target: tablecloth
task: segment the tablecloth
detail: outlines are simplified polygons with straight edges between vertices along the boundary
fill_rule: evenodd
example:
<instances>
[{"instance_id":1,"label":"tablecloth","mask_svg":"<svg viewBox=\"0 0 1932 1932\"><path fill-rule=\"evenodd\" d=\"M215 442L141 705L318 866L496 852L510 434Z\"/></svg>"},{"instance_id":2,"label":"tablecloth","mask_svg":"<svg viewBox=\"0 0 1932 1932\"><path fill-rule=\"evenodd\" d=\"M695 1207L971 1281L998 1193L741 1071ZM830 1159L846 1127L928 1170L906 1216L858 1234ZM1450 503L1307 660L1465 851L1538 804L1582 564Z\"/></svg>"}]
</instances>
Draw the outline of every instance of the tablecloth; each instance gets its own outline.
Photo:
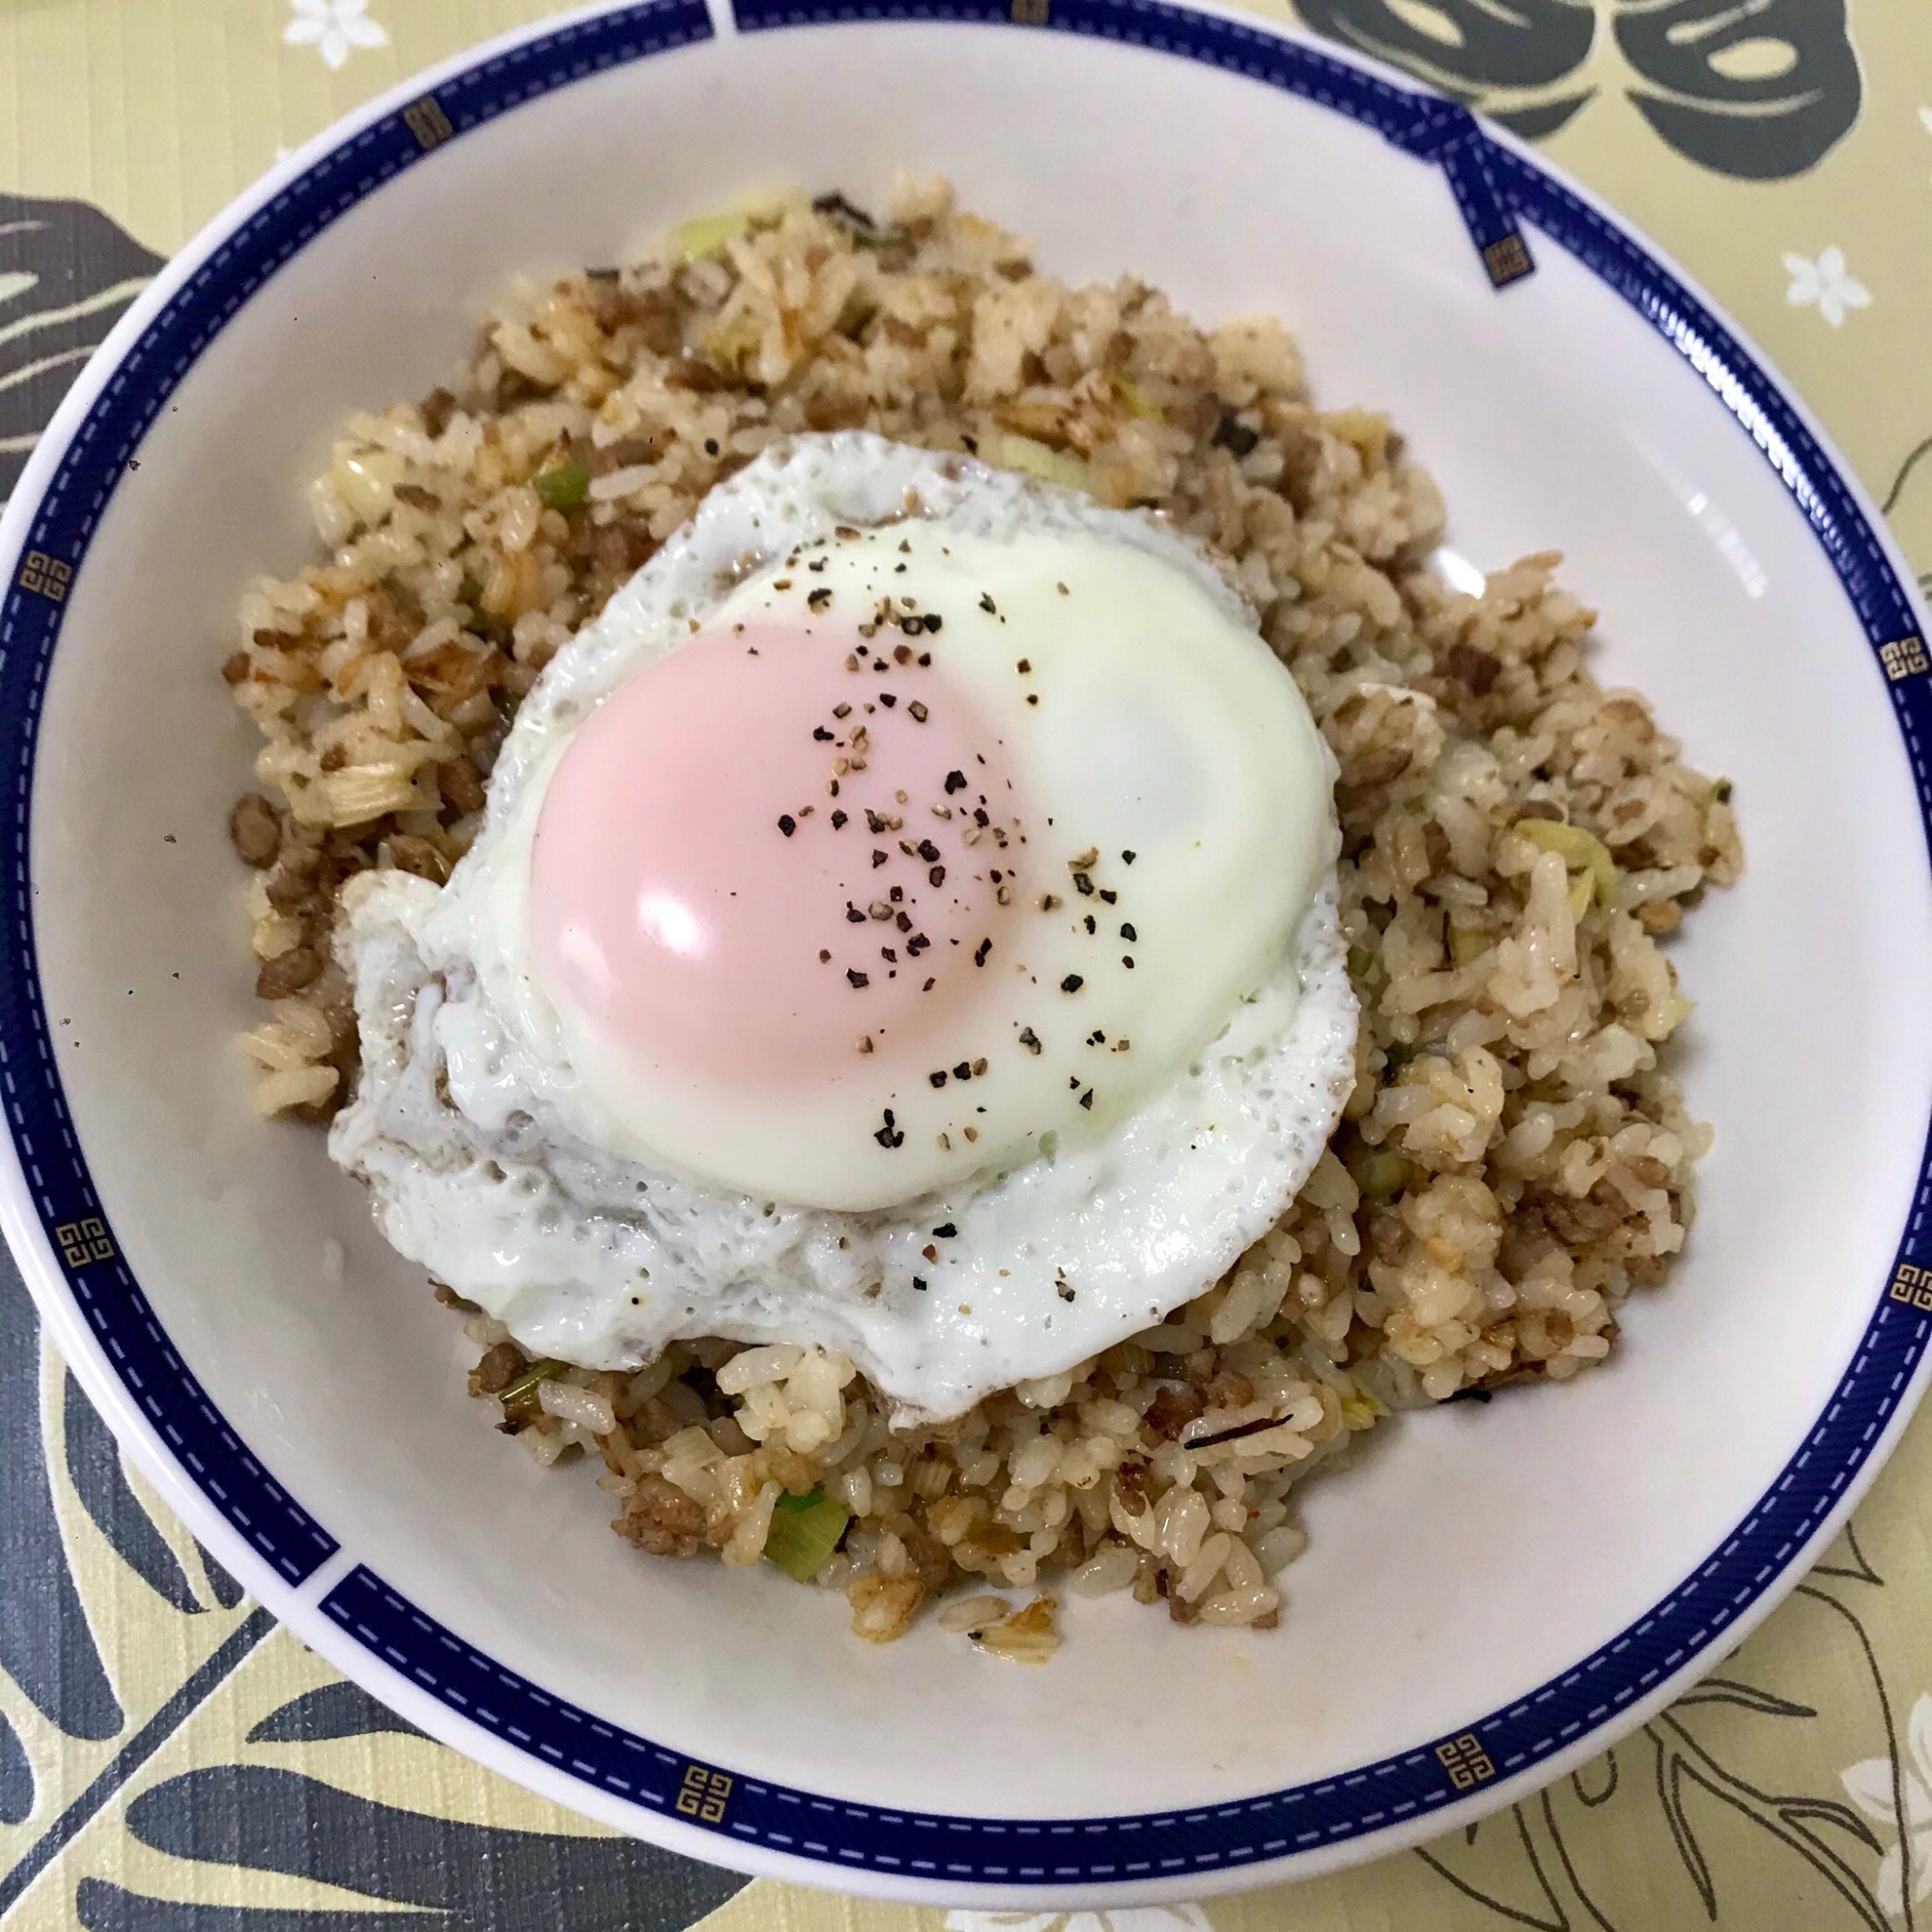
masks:
<instances>
[{"instance_id":1,"label":"tablecloth","mask_svg":"<svg viewBox=\"0 0 1932 1932\"><path fill-rule=\"evenodd\" d=\"M1673 1709L1545 1793L1428 1847L1332 1878L1194 1906L1061 1915L909 1911L744 1879L621 1839L481 1771L419 1734L335 1674L241 1591L128 1463L43 1336L16 1274L0 1265L0 1927L17 1932L1690 1932L1888 1931L1932 1914L1932 1413L1922 1416L1847 1530L1766 1627ZM1395 60L1504 122L1614 202L1725 302L1800 388L1890 517L1917 569L1932 574L1932 18L1919 1L1722 0L1262 0L1259 9ZM279 156L402 75L551 9L530 0L0 0L0 496L80 362L171 250Z\"/></svg>"}]
</instances>

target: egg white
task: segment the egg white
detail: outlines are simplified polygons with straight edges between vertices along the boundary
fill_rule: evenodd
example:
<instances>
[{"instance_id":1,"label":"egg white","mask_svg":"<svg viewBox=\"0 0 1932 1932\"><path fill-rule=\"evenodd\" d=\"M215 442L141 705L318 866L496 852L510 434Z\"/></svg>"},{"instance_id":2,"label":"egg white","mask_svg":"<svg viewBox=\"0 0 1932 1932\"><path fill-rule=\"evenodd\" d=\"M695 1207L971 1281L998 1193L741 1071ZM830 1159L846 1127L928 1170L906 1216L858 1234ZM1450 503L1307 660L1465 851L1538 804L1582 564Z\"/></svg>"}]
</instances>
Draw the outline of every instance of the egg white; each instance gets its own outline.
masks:
<instances>
[{"instance_id":1,"label":"egg white","mask_svg":"<svg viewBox=\"0 0 1932 1932\"><path fill-rule=\"evenodd\" d=\"M573 1062L569 1034L512 941L521 922L474 916L489 895L464 892L465 872L516 876L517 831L568 734L605 694L727 602L746 574L841 525L868 526L908 514L961 532L995 533L1025 524L1094 531L1181 571L1252 633L1254 620L1205 560L1162 526L953 458L850 435L796 439L713 493L695 519L555 661L525 704L493 776L487 830L448 889L395 872L354 882L341 947L356 989L364 1071L330 1138L332 1155L371 1183L379 1222L392 1245L495 1314L533 1351L595 1367L635 1367L676 1339L711 1335L843 1349L909 1419L954 1414L993 1390L1065 1368L1147 1325L1212 1281L1282 1213L1318 1159L1352 1083L1356 1013L1335 916L1332 815L1322 822L1317 891L1285 951L1263 962L1219 1035L1130 1101L1054 1130L989 1173L944 1173L914 1199L861 1210L798 1206L721 1184L641 1147Z\"/></svg>"}]
</instances>

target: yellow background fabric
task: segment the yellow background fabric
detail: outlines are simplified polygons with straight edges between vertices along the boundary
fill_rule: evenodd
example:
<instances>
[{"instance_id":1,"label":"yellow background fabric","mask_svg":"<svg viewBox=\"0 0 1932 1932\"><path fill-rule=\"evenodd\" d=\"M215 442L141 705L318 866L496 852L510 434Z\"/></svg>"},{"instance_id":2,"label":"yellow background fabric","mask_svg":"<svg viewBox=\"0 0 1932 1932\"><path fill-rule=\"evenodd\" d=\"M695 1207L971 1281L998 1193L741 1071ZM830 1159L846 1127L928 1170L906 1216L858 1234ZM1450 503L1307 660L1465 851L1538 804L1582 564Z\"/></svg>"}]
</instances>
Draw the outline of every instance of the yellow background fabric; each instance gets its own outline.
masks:
<instances>
[{"instance_id":1,"label":"yellow background fabric","mask_svg":"<svg viewBox=\"0 0 1932 1932\"><path fill-rule=\"evenodd\" d=\"M1932 1475L1932 1414L1921 1419L1854 1522L1797 1595L1696 1692L1583 1772L1474 1830L1348 1875L1193 1908L1075 1916L911 1912L736 1879L621 1841L487 1775L392 1720L246 1601L121 1461L37 1326L11 1270L0 1291L0 1927L127 1932L1677 1932L1713 1925L1755 1932L1889 1932L1932 1912L1932 1516L1918 1502ZM1519 0L1506 14L1519 36L1489 67L1473 53L1471 0L1298 0L1310 25L1397 51L1543 139L1544 151L1618 206L1718 296L1786 372L1890 515L1916 569L1932 574L1932 21L1913 0L1856 0L1849 23L1833 0ZM399 77L551 9L523 0L0 0L0 196L94 204L131 240L100 285L71 293L62 316L110 318L147 271L274 159ZM9 307L37 272L0 200L0 457L16 465L32 439L22 398L48 396L78 362L72 329L42 351Z\"/></svg>"}]
</instances>

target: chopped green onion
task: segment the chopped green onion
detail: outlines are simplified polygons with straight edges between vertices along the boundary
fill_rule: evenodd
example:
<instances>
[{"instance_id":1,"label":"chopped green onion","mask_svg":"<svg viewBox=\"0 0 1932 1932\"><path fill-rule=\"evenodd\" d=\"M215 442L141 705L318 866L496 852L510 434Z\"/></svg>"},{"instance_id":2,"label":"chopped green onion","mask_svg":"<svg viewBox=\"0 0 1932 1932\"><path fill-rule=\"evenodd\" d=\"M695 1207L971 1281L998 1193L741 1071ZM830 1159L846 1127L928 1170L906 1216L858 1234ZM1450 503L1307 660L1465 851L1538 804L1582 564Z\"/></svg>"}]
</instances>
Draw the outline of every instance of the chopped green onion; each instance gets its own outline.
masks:
<instances>
[{"instance_id":1,"label":"chopped green onion","mask_svg":"<svg viewBox=\"0 0 1932 1932\"><path fill-rule=\"evenodd\" d=\"M1134 380L1122 374L1116 374L1113 379L1113 384L1118 395L1135 415L1150 419L1160 419L1164 412Z\"/></svg>"},{"instance_id":2,"label":"chopped green onion","mask_svg":"<svg viewBox=\"0 0 1932 1932\"><path fill-rule=\"evenodd\" d=\"M747 231L752 225L751 215L743 211L688 220L679 225L674 234L675 244L681 259L694 260L719 252L731 239Z\"/></svg>"},{"instance_id":3,"label":"chopped green onion","mask_svg":"<svg viewBox=\"0 0 1932 1932\"><path fill-rule=\"evenodd\" d=\"M1379 1200L1388 1199L1402 1190L1418 1171L1402 1152L1387 1148L1371 1151L1360 1163L1355 1176L1358 1187L1365 1198Z\"/></svg>"},{"instance_id":4,"label":"chopped green onion","mask_svg":"<svg viewBox=\"0 0 1932 1932\"><path fill-rule=\"evenodd\" d=\"M533 1421L542 1410L538 1390L542 1383L563 1373L569 1365L559 1360L545 1358L534 1362L497 1394L506 1421L520 1425Z\"/></svg>"},{"instance_id":5,"label":"chopped green onion","mask_svg":"<svg viewBox=\"0 0 1932 1932\"><path fill-rule=\"evenodd\" d=\"M1451 955L1455 965L1459 967L1469 964L1490 949L1491 942L1488 935L1478 929L1451 926L1449 935Z\"/></svg>"},{"instance_id":6,"label":"chopped green onion","mask_svg":"<svg viewBox=\"0 0 1932 1932\"><path fill-rule=\"evenodd\" d=\"M563 512L579 507L586 500L590 477L587 467L579 460L569 459L534 477L532 486L539 498L547 508Z\"/></svg>"},{"instance_id":7,"label":"chopped green onion","mask_svg":"<svg viewBox=\"0 0 1932 1932\"><path fill-rule=\"evenodd\" d=\"M1348 949L1347 965L1350 976L1356 980L1366 980L1375 964L1375 955L1367 949L1358 945L1352 945Z\"/></svg>"},{"instance_id":8,"label":"chopped green onion","mask_svg":"<svg viewBox=\"0 0 1932 1932\"><path fill-rule=\"evenodd\" d=\"M1616 904L1618 872L1609 851L1598 838L1582 828L1548 819L1531 818L1519 820L1515 829L1541 849L1559 854L1571 870L1584 872L1594 888L1594 894L1606 908ZM1572 917L1581 917L1577 894L1572 893ZM1581 908L1586 910L1591 894L1580 897Z\"/></svg>"},{"instance_id":9,"label":"chopped green onion","mask_svg":"<svg viewBox=\"0 0 1932 1932\"><path fill-rule=\"evenodd\" d=\"M765 1557L785 1574L802 1582L810 1581L835 1551L852 1517L847 1507L827 1497L822 1491L815 1490L806 1495L782 1494L777 1500L763 1552Z\"/></svg>"},{"instance_id":10,"label":"chopped green onion","mask_svg":"<svg viewBox=\"0 0 1932 1932\"><path fill-rule=\"evenodd\" d=\"M1079 459L1028 437L1008 433L1001 438L995 459L1000 467L1026 472L1062 487L1091 493L1092 479L1086 464Z\"/></svg>"}]
</instances>

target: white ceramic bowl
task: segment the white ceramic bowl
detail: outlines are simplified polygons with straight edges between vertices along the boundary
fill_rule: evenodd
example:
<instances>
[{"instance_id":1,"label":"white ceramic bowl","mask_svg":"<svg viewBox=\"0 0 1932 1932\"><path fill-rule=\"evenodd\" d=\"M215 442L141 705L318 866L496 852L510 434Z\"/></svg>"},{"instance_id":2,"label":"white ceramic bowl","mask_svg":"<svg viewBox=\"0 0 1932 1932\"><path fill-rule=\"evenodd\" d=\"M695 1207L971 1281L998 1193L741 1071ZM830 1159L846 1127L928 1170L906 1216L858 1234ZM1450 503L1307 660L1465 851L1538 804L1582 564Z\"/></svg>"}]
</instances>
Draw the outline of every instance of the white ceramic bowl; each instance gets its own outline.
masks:
<instances>
[{"instance_id":1,"label":"white ceramic bowl","mask_svg":"<svg viewBox=\"0 0 1932 1932\"><path fill-rule=\"evenodd\" d=\"M1793 1580L1872 1473L1925 1378L1923 1151L1932 1088L1932 934L1921 748L1932 707L1918 605L1867 502L1763 363L1614 217L1460 111L1255 24L1132 0L1057 0L1044 29L984 5L760 1L655 0L500 43L376 105L277 170L169 267L89 369L35 456L0 535L0 808L11 824L0 1005L7 1228L54 1334L92 1396L200 1534L303 1638L430 1732L582 1810L702 1858L899 1897L1018 1904L1189 1896L1365 1859L1463 1823L1598 1750L1731 1646ZM251 752L216 673L238 587L311 554L301 493L344 412L432 386L507 274L612 259L633 238L764 182L875 194L897 166L950 172L968 203L1037 237L1042 262L1074 278L1138 270L1198 313L1278 312L1302 337L1322 397L1389 408L1447 492L1457 551L1486 566L1561 546L1570 582L1604 613L1605 675L1642 687L1701 764L1736 780L1750 871L1700 913L1679 957L1701 1009L1688 1029L1690 1098L1719 1127L1690 1252L1665 1290L1637 1298L1615 1364L1577 1385L1406 1419L1306 1495L1313 1538L1277 1634L1181 1632L1120 1600L1072 1605L1069 1642L1046 1671L1013 1670L927 1625L885 1652L849 1638L844 1605L775 1575L645 1562L612 1537L588 1477L542 1472L493 1435L462 1391L457 1335L306 1131L255 1123L229 1037L250 1011L240 880L222 827Z\"/></svg>"}]
</instances>

